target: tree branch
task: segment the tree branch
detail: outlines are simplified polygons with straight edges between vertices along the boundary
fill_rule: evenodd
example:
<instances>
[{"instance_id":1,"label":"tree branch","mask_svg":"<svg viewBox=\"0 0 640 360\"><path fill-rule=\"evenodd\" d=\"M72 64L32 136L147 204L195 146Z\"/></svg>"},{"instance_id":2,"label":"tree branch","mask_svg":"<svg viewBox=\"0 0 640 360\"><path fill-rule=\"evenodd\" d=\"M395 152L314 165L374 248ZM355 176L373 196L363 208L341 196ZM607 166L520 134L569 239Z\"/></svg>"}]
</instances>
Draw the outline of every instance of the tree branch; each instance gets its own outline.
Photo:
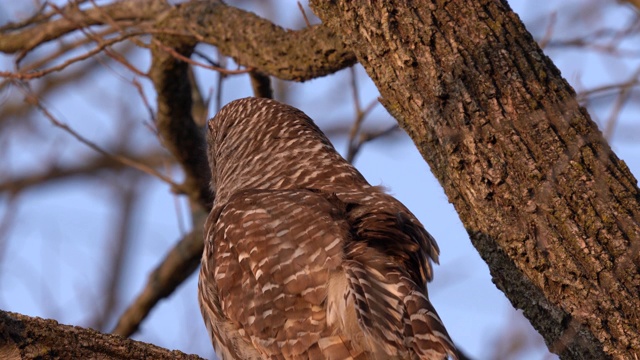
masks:
<instances>
[{"instance_id":1,"label":"tree branch","mask_svg":"<svg viewBox=\"0 0 640 360\"><path fill-rule=\"evenodd\" d=\"M30 317L23 315L0 310L0 359L37 359L41 360L76 359L111 359L115 360L136 359L178 359L203 360L195 355L188 355L176 350L172 351L148 344L114 335L100 333L91 329L59 324L56 321Z\"/></svg>"},{"instance_id":2,"label":"tree branch","mask_svg":"<svg viewBox=\"0 0 640 360\"><path fill-rule=\"evenodd\" d=\"M189 196L190 200L201 205L204 209L209 209L213 201L209 188L210 171L205 149L204 129L197 126L192 116L192 93L191 86L196 86L189 81L189 65L165 50L167 46L188 59L196 44L195 39L173 36L159 36L154 39L152 50L152 63L149 75L154 84L157 94L157 106L156 125L162 143L173 155L181 165L185 172L186 178L181 189ZM165 22L171 22L173 18L168 18Z\"/></svg>"},{"instance_id":3,"label":"tree branch","mask_svg":"<svg viewBox=\"0 0 640 360\"><path fill-rule=\"evenodd\" d=\"M178 242L150 275L146 285L143 290L120 318L112 333L124 336L130 336L137 331L139 325L158 301L168 296L188 277L198 268L204 245L202 230L205 216L195 222L193 231L188 234Z\"/></svg>"},{"instance_id":4,"label":"tree branch","mask_svg":"<svg viewBox=\"0 0 640 360\"><path fill-rule=\"evenodd\" d=\"M67 7L60 9L63 18L12 31L8 28L0 33L0 51L5 53L28 52L42 44L77 30L96 25L122 25L123 30L134 30L152 34L181 35L188 43L202 42L217 46L222 53L232 57L239 64L285 80L304 81L333 73L355 63L355 56L346 50L338 36L323 25L318 25L298 31L286 30L253 14L216 1L202 0L191 1L170 7L165 0L138 0L132 1L120 1L112 4L80 10L76 7Z\"/></svg>"},{"instance_id":5,"label":"tree branch","mask_svg":"<svg viewBox=\"0 0 640 360\"><path fill-rule=\"evenodd\" d=\"M356 60L353 54L345 49L339 37L325 26L319 25L297 31L286 30L251 13L213 1L192 1L176 7L171 17L172 21L167 23L163 30L177 32L184 34L185 30L200 42L215 45L222 53L231 57L239 64L256 69L266 74L285 80L303 81L327 75L354 64ZM244 31L236 31L240 28Z\"/></svg>"},{"instance_id":6,"label":"tree branch","mask_svg":"<svg viewBox=\"0 0 640 360\"><path fill-rule=\"evenodd\" d=\"M75 166L65 167L53 166L40 172L30 174L5 180L0 182L0 192L18 193L35 186L46 185L52 185L58 181L81 176L94 176L102 171L130 169L127 165L109 156L100 155L88 159L81 164ZM130 159L134 162L143 163L153 168L158 167L167 161L168 155L157 152L150 153L137 156L129 154L117 154L117 156Z\"/></svg>"},{"instance_id":7,"label":"tree branch","mask_svg":"<svg viewBox=\"0 0 640 360\"><path fill-rule=\"evenodd\" d=\"M9 53L15 53L20 51L27 52L44 43L61 37L69 33L88 26L109 24L110 19L123 20L135 20L139 25L142 21L155 19L158 15L170 8L166 0L141 0L139 1L121 1L99 7L95 7L82 10L75 6L67 6L61 9L62 18L45 22L17 31L3 31L0 37L0 52Z\"/></svg>"}]
</instances>

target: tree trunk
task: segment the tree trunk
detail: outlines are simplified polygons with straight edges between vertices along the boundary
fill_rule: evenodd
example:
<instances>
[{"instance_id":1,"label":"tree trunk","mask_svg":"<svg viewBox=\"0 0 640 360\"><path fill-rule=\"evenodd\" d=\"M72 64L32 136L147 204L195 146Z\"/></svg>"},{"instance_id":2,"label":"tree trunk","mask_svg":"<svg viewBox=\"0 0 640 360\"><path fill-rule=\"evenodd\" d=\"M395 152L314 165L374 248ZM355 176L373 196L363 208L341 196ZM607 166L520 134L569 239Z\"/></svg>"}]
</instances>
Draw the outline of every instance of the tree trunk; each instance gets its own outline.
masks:
<instances>
[{"instance_id":1,"label":"tree trunk","mask_svg":"<svg viewBox=\"0 0 640 360\"><path fill-rule=\"evenodd\" d=\"M545 339L550 349L565 359L627 359L640 357L640 277L639 272L640 228L640 195L635 178L611 150L585 110L577 103L574 92L551 61L545 56L505 1L493 0L464 1L460 0L403 2L329 1L312 0L312 7L325 24L341 35L380 90L383 104L409 134L453 203L475 246L489 266L495 283L507 296L514 306L521 309Z\"/></svg>"}]
</instances>

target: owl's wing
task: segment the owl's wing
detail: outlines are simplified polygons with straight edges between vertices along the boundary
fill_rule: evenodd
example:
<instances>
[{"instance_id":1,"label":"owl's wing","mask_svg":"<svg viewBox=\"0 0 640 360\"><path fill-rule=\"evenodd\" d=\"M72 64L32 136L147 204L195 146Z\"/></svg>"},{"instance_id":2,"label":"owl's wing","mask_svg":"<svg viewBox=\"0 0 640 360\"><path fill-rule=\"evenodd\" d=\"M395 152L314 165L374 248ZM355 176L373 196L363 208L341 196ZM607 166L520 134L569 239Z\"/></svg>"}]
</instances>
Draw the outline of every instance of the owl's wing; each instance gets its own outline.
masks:
<instances>
[{"instance_id":1,"label":"owl's wing","mask_svg":"<svg viewBox=\"0 0 640 360\"><path fill-rule=\"evenodd\" d=\"M314 191L302 190L281 191L250 190L234 195L221 211L216 222L209 225L207 241L211 241L213 259L209 259L217 287L218 305L227 323L233 324L240 336L244 336L248 344L252 344L263 357L276 359L313 358L351 359L352 355L340 337L330 334L327 326L325 303L330 273L338 268L342 262L343 246L349 230L338 201Z\"/></svg>"},{"instance_id":2,"label":"owl's wing","mask_svg":"<svg viewBox=\"0 0 640 360\"><path fill-rule=\"evenodd\" d=\"M347 297L355 309L356 317L370 344L378 353L386 353L388 357L430 359L458 358L457 351L435 309L428 299L426 284L432 277L430 259L437 261L439 251L435 241L410 211L391 196L371 193L367 195L374 201L357 203L347 212L347 221L350 225L351 241L345 244L343 266L348 284Z\"/></svg>"},{"instance_id":3,"label":"owl's wing","mask_svg":"<svg viewBox=\"0 0 640 360\"><path fill-rule=\"evenodd\" d=\"M368 246L366 241L359 240L347 244L343 266L348 284L347 301L353 304L358 322L369 340L370 348L377 349L376 353L387 354L388 358L437 359L441 360L449 356L457 360L458 353L435 309L427 297L426 284L418 282L408 269L400 261L379 248Z\"/></svg>"}]
</instances>

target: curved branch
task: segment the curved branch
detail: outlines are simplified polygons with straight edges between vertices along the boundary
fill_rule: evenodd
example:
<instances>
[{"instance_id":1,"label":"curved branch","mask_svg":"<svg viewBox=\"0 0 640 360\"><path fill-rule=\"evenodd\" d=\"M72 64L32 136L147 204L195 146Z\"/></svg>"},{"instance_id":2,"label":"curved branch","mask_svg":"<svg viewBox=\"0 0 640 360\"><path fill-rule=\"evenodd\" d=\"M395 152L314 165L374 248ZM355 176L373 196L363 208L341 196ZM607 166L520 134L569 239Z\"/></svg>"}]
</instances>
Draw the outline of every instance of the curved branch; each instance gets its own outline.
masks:
<instances>
[{"instance_id":1,"label":"curved branch","mask_svg":"<svg viewBox=\"0 0 640 360\"><path fill-rule=\"evenodd\" d=\"M173 36L159 36L154 38L152 49L152 63L149 75L154 84L157 94L157 107L156 124L160 138L163 144L179 162L185 172L186 178L181 190L185 192L194 203L198 203L206 209L210 208L213 201L209 187L210 172L205 149L204 129L197 126L192 116L192 109L191 84L189 78L189 65L176 57L166 50L166 46L188 59L196 44L192 38L188 38Z\"/></svg>"},{"instance_id":2,"label":"curved branch","mask_svg":"<svg viewBox=\"0 0 640 360\"><path fill-rule=\"evenodd\" d=\"M171 16L172 21L167 23L165 28L160 30L175 32L189 33L199 41L216 46L222 53L231 57L239 64L259 70L263 73L287 80L303 81L327 75L352 65L356 62L354 54L346 49L337 35L324 25L318 25L298 31L287 30L253 14L215 1L192 1L179 5Z\"/></svg>"},{"instance_id":3,"label":"curved branch","mask_svg":"<svg viewBox=\"0 0 640 360\"><path fill-rule=\"evenodd\" d=\"M121 24L124 29L135 30L152 34L180 35L188 43L204 42L218 47L223 54L230 56L239 64L285 80L303 81L330 74L356 63L355 55L346 49L338 36L325 26L318 25L297 31L287 30L259 17L252 13L228 6L220 2L205 0L194 0L170 7L165 0L130 0L82 10L72 6L61 9L62 18L15 31L7 30L0 32L0 52L8 53L27 52L44 43L61 37L76 30L96 25L108 25ZM157 24L150 27L150 22Z\"/></svg>"}]
</instances>

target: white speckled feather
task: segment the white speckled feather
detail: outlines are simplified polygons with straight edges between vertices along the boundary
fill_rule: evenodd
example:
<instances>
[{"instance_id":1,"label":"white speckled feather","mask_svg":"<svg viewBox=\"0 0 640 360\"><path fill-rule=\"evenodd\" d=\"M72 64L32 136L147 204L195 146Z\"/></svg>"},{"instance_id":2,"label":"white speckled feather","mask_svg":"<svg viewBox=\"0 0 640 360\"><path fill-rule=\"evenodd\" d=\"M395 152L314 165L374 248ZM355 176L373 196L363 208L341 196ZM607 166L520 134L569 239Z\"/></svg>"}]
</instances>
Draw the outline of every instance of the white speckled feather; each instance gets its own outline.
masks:
<instances>
[{"instance_id":1,"label":"white speckled feather","mask_svg":"<svg viewBox=\"0 0 640 360\"><path fill-rule=\"evenodd\" d=\"M311 119L295 108L268 99L246 98L229 103L208 124L208 154L212 172L212 190L216 196L214 206L205 226L205 245L199 282L199 299L204 319L219 357L225 359L432 359L458 358L456 350L427 296L426 284L432 277L431 261L437 261L439 251L435 242L411 212L395 199L367 183L360 173L341 157Z\"/></svg>"}]
</instances>

